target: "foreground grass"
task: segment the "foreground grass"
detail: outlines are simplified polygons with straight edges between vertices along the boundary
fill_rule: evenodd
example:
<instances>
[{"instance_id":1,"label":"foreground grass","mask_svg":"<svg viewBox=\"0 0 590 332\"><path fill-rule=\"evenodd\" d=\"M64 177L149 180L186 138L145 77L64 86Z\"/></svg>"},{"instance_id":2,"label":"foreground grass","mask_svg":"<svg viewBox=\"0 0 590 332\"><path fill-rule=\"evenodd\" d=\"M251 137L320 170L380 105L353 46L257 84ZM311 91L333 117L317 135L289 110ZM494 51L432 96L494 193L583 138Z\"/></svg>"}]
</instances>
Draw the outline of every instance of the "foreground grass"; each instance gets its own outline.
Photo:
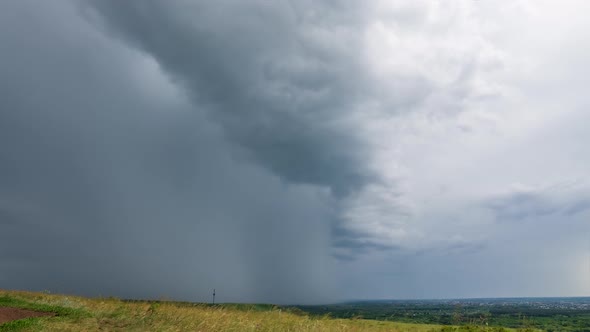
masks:
<instances>
[{"instance_id":1,"label":"foreground grass","mask_svg":"<svg viewBox=\"0 0 590 332\"><path fill-rule=\"evenodd\" d=\"M513 330L475 327L445 327L434 325L401 323L380 321L347 319L315 318L299 314L271 305L212 305L171 302L125 301L112 298L103 298L93 299L69 296L17 291L0 291L0 306L16 307L57 313L55 317L30 318L0 325L0 331L400 331L423 332L448 331L466 332L471 331L511 331Z\"/></svg>"}]
</instances>

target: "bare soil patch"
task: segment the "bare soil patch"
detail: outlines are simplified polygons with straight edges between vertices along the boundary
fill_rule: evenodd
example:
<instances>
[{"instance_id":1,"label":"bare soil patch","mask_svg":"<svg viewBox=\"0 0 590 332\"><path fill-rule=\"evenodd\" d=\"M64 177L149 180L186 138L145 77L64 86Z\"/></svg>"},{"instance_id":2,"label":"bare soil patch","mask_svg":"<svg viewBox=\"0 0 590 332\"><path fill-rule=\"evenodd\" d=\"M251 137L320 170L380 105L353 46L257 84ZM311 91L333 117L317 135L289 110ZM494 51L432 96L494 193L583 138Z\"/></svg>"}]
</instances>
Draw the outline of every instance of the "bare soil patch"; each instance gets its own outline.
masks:
<instances>
[{"instance_id":1,"label":"bare soil patch","mask_svg":"<svg viewBox=\"0 0 590 332\"><path fill-rule=\"evenodd\" d=\"M4 307L0 307L0 324L15 320L33 317L51 316L55 316L55 313L47 312L41 312L23 309L18 308Z\"/></svg>"}]
</instances>

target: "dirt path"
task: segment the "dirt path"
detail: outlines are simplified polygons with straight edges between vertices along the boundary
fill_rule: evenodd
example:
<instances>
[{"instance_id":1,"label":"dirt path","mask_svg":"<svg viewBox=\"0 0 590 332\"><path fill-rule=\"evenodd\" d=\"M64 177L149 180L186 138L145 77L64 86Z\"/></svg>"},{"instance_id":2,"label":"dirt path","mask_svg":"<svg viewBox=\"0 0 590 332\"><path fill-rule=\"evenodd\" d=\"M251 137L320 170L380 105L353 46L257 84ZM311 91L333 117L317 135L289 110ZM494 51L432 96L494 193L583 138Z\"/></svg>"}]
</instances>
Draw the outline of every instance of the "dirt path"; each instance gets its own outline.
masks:
<instances>
[{"instance_id":1,"label":"dirt path","mask_svg":"<svg viewBox=\"0 0 590 332\"><path fill-rule=\"evenodd\" d=\"M16 308L4 307L0 307L0 324L2 324L10 321L15 320L31 317L52 316L56 315L54 313L46 312L39 312L35 311Z\"/></svg>"}]
</instances>

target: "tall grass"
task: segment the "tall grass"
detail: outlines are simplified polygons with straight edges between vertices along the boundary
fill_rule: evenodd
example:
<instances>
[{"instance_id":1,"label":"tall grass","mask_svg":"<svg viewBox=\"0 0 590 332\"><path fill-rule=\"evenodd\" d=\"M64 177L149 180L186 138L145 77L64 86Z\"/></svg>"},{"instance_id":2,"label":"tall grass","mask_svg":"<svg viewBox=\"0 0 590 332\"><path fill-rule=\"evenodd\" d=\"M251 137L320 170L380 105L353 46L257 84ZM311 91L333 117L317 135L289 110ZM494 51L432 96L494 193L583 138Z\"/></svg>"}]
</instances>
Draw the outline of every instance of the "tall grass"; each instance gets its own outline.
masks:
<instances>
[{"instance_id":1,"label":"tall grass","mask_svg":"<svg viewBox=\"0 0 590 332\"><path fill-rule=\"evenodd\" d=\"M241 331L380 331L409 331L413 332L442 331L467 331L464 327L459 328L420 324L413 324L356 319L332 319L328 317L314 318L301 314L297 314L276 306L268 305L212 305L175 302L134 301L125 301L113 298L100 298L92 299L80 297L17 291L0 291L0 306L9 306L57 313L55 317L31 318L0 325L0 331ZM492 329L481 328L473 328L468 331L496 331Z\"/></svg>"}]
</instances>

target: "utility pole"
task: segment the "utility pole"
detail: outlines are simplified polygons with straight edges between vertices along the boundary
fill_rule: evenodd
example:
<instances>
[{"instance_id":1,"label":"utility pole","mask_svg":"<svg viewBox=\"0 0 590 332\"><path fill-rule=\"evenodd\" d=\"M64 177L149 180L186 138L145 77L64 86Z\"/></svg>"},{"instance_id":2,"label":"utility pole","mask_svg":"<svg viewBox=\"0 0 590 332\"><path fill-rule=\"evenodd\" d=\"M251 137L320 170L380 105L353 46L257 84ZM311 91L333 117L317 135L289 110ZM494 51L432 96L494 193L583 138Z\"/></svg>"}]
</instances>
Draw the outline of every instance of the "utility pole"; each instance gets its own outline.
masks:
<instances>
[{"instance_id":1,"label":"utility pole","mask_svg":"<svg viewBox=\"0 0 590 332\"><path fill-rule=\"evenodd\" d=\"M215 294L216 296L215 292L215 288L213 291L213 301L212 303L214 306L215 302Z\"/></svg>"}]
</instances>

